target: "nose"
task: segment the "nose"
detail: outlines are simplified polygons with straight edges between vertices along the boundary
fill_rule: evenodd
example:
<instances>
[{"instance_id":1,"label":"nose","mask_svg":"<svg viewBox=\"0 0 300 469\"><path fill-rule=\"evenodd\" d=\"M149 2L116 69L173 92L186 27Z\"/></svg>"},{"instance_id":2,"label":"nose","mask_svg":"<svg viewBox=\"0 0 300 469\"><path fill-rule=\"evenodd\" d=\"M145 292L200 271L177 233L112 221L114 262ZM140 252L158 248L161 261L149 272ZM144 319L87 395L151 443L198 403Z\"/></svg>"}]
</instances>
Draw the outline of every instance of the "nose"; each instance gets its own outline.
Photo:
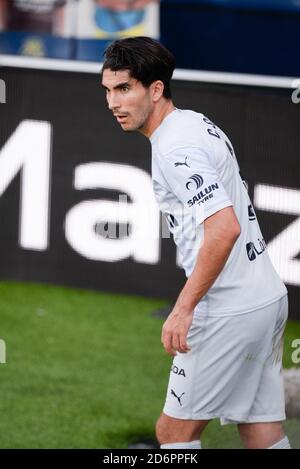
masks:
<instances>
[{"instance_id":1,"label":"nose","mask_svg":"<svg viewBox=\"0 0 300 469\"><path fill-rule=\"evenodd\" d=\"M107 98L108 106L109 110L113 111L119 108L120 106L120 104L117 98L117 96L112 93L111 92Z\"/></svg>"}]
</instances>

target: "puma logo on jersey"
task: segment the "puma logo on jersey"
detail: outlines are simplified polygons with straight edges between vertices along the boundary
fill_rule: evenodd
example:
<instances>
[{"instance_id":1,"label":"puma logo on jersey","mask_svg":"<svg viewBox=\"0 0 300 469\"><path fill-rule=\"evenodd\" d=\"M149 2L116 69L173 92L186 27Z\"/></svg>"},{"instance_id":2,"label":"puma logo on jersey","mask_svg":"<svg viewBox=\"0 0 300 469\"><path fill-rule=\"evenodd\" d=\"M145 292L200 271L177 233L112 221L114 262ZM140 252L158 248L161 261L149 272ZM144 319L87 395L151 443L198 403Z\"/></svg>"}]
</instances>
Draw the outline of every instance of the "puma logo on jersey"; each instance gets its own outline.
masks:
<instances>
[{"instance_id":1,"label":"puma logo on jersey","mask_svg":"<svg viewBox=\"0 0 300 469\"><path fill-rule=\"evenodd\" d=\"M175 167L179 166L183 166L184 165L188 167L189 169L190 167L187 163L187 158L186 156L185 161L184 163L180 162L176 162L174 163Z\"/></svg>"},{"instance_id":2,"label":"puma logo on jersey","mask_svg":"<svg viewBox=\"0 0 300 469\"><path fill-rule=\"evenodd\" d=\"M178 401L180 405L181 406L182 406L181 399L184 394L185 394L185 392L183 393L179 396L178 397L173 389L171 389L171 393Z\"/></svg>"}]
</instances>

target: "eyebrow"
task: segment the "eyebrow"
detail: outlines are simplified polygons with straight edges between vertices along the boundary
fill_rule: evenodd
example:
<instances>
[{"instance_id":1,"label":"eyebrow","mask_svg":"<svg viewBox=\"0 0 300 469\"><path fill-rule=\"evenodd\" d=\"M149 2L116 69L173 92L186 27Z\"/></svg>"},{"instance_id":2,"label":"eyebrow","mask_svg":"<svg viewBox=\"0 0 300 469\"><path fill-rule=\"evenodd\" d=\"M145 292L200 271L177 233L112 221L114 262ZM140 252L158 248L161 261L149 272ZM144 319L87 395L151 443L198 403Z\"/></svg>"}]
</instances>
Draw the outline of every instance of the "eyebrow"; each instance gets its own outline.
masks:
<instances>
[{"instance_id":1,"label":"eyebrow","mask_svg":"<svg viewBox=\"0 0 300 469\"><path fill-rule=\"evenodd\" d=\"M122 82L114 86L113 89L119 89L125 86L131 87L129 86L131 86L129 82L127 80L126 82ZM101 87L105 89L106 90L108 90L108 88L104 85L101 82Z\"/></svg>"}]
</instances>

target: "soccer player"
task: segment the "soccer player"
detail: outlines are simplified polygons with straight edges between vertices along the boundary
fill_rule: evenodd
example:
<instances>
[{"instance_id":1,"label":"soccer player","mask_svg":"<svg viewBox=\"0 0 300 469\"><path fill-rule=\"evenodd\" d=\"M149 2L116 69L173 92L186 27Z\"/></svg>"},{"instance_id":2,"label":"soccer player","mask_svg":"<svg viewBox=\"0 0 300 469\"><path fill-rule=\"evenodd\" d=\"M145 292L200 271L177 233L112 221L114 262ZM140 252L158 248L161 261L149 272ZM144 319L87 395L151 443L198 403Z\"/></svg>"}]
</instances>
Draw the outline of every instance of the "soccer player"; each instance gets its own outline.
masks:
<instances>
[{"instance_id":1,"label":"soccer player","mask_svg":"<svg viewBox=\"0 0 300 469\"><path fill-rule=\"evenodd\" d=\"M201 448L200 435L210 420L218 417L223 425L233 423L237 424L240 436L246 448L259 448L286 449L290 447L282 425L285 418L285 407L282 374L282 339L288 312L287 290L272 266L254 209L239 173L239 168L232 144L223 131L201 113L175 108L171 97L170 82L175 66L174 56L161 43L146 37L120 39L111 44L106 51L102 74L102 85L105 89L108 106L124 131L138 131L150 140L152 147L152 175L154 192L161 211L165 213L171 231L180 253L187 280L162 328L162 342L166 352L174 357L170 375L165 405L156 425L156 436L162 448Z\"/></svg>"}]
</instances>

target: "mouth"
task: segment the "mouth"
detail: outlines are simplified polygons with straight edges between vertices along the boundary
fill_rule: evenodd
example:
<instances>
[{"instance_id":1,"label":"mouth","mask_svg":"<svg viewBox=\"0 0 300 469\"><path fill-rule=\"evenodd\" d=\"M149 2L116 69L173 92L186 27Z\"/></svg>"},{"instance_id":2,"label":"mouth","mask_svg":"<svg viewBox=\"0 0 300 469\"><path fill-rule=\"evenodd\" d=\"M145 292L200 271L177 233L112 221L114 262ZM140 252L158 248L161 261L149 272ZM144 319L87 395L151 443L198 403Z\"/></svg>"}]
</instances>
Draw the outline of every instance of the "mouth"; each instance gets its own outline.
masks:
<instances>
[{"instance_id":1,"label":"mouth","mask_svg":"<svg viewBox=\"0 0 300 469\"><path fill-rule=\"evenodd\" d=\"M114 115L119 123L123 123L127 118L129 116L125 115L115 115L117 114Z\"/></svg>"}]
</instances>

